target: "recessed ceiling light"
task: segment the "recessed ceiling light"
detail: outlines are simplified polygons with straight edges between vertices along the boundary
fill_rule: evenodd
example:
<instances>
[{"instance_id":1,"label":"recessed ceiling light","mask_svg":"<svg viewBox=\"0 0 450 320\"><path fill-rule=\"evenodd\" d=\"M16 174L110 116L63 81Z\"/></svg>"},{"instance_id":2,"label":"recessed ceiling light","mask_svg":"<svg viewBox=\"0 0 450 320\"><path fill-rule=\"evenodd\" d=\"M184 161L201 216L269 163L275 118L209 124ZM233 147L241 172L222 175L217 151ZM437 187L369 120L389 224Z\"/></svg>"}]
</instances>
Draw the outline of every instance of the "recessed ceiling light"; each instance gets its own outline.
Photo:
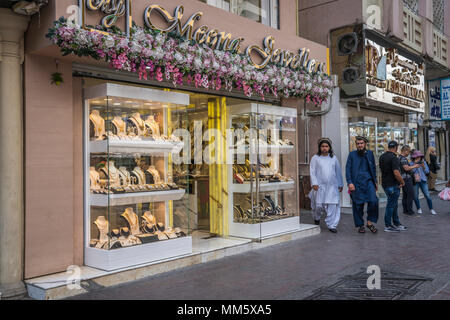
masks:
<instances>
[{"instance_id":1,"label":"recessed ceiling light","mask_svg":"<svg viewBox=\"0 0 450 320\"><path fill-rule=\"evenodd\" d=\"M121 105L121 103L117 102L115 103L113 104L115 105Z\"/></svg>"},{"instance_id":2,"label":"recessed ceiling light","mask_svg":"<svg viewBox=\"0 0 450 320\"><path fill-rule=\"evenodd\" d=\"M128 100L129 101L124 101L127 103L132 103L132 101Z\"/></svg>"}]
</instances>

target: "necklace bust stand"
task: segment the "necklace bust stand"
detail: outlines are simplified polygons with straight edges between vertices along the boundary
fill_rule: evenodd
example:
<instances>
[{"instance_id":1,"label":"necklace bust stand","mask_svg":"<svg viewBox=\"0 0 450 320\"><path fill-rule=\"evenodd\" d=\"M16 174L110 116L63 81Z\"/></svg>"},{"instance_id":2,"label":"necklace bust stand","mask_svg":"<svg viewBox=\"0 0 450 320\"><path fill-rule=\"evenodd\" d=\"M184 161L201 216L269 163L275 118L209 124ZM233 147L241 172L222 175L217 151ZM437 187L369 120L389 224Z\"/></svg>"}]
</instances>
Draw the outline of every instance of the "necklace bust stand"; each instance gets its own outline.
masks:
<instances>
[{"instance_id":1,"label":"necklace bust stand","mask_svg":"<svg viewBox=\"0 0 450 320\"><path fill-rule=\"evenodd\" d=\"M136 235L140 233L139 226L139 218L136 213L135 214L132 208L126 208L125 211L121 216L125 218L127 221L129 225L131 233L131 235Z\"/></svg>"},{"instance_id":2,"label":"necklace bust stand","mask_svg":"<svg viewBox=\"0 0 450 320\"><path fill-rule=\"evenodd\" d=\"M99 240L96 245L95 247L97 248L101 248L107 243L109 239L108 234L109 227L109 223L104 216L98 216L94 223L97 227L100 233Z\"/></svg>"},{"instance_id":3,"label":"necklace bust stand","mask_svg":"<svg viewBox=\"0 0 450 320\"><path fill-rule=\"evenodd\" d=\"M138 179L138 184L141 185L145 185L146 183L145 174L139 166L138 166L133 169L133 173L135 174Z\"/></svg>"},{"instance_id":4,"label":"necklace bust stand","mask_svg":"<svg viewBox=\"0 0 450 320\"><path fill-rule=\"evenodd\" d=\"M113 120L112 119L112 123L115 129L117 137L125 137L127 134L127 126L125 121L119 116L115 116Z\"/></svg>"},{"instance_id":5,"label":"necklace bust stand","mask_svg":"<svg viewBox=\"0 0 450 320\"><path fill-rule=\"evenodd\" d=\"M147 131L144 120L141 117L140 113L135 113L128 119L130 120L132 125L136 128L136 135L141 136L145 136L147 132Z\"/></svg>"},{"instance_id":6,"label":"necklace bust stand","mask_svg":"<svg viewBox=\"0 0 450 320\"><path fill-rule=\"evenodd\" d=\"M94 137L98 140L103 140L105 136L106 132L105 121L100 115L100 112L97 110L92 110L92 111L89 117L94 126Z\"/></svg>"},{"instance_id":7,"label":"necklace bust stand","mask_svg":"<svg viewBox=\"0 0 450 320\"><path fill-rule=\"evenodd\" d=\"M154 138L159 138L160 136L160 129L158 124L155 120L153 115L149 115L146 119L145 121L145 125L148 127L152 134Z\"/></svg>"},{"instance_id":8,"label":"necklace bust stand","mask_svg":"<svg viewBox=\"0 0 450 320\"><path fill-rule=\"evenodd\" d=\"M153 166L149 166L148 170L147 168L147 172L148 172L153 176L154 184L159 184L161 183L161 179L159 175L159 173L156 169L155 166L151 165Z\"/></svg>"},{"instance_id":9,"label":"necklace bust stand","mask_svg":"<svg viewBox=\"0 0 450 320\"><path fill-rule=\"evenodd\" d=\"M90 176L90 189L93 190L97 190L101 189L100 182L100 174L95 169L95 167L90 167L89 178Z\"/></svg>"},{"instance_id":10,"label":"necklace bust stand","mask_svg":"<svg viewBox=\"0 0 450 320\"><path fill-rule=\"evenodd\" d=\"M107 180L109 177L109 186L112 187L120 187L120 180L119 173L118 169L114 166L114 161L110 160L105 167L101 168L101 170Z\"/></svg>"}]
</instances>

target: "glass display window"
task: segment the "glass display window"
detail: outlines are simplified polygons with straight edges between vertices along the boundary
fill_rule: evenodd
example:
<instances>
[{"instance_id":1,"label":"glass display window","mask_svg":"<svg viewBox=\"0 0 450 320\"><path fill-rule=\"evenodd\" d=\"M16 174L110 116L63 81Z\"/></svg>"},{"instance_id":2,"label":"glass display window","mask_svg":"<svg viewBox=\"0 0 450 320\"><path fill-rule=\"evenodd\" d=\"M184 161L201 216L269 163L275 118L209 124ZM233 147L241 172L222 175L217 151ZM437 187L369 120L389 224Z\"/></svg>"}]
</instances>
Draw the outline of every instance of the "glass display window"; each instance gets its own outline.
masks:
<instances>
[{"instance_id":1,"label":"glass display window","mask_svg":"<svg viewBox=\"0 0 450 320\"><path fill-rule=\"evenodd\" d=\"M229 126L233 133L231 142L228 146L229 150L229 163L230 207L234 212L230 217L230 235L249 238L259 238L296 229L299 225L299 219L297 159L297 114L296 109L252 103L229 107Z\"/></svg>"},{"instance_id":2,"label":"glass display window","mask_svg":"<svg viewBox=\"0 0 450 320\"><path fill-rule=\"evenodd\" d=\"M168 258L192 252L192 240L189 234L189 219L176 219L173 213L182 214L182 210L177 210L178 202L185 198L187 177L182 175L179 164L174 162L173 156L181 151L184 145L183 138L173 133L186 125L186 108L189 103L189 95L167 91L109 83L85 88L85 165L86 171L85 196L85 235L85 265L107 270L111 270ZM174 220L181 223L175 225Z\"/></svg>"},{"instance_id":3,"label":"glass display window","mask_svg":"<svg viewBox=\"0 0 450 320\"><path fill-rule=\"evenodd\" d=\"M350 152L356 150L356 136L364 136L369 140L368 145L368 149L376 152L377 140L377 119L369 117L362 117L358 118L353 118L349 119L349 148Z\"/></svg>"}]
</instances>

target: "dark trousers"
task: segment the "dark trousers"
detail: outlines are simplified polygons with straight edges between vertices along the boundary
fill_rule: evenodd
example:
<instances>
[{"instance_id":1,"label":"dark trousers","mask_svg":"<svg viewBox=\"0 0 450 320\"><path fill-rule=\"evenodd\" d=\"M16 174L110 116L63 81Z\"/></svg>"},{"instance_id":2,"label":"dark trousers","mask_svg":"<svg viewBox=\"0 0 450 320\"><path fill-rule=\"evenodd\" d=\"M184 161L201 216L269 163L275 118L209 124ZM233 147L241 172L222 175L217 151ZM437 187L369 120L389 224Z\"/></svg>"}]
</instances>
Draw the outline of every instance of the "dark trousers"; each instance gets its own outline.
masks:
<instances>
[{"instance_id":1,"label":"dark trousers","mask_svg":"<svg viewBox=\"0 0 450 320\"><path fill-rule=\"evenodd\" d=\"M405 184L403 188L402 187L403 194L402 199L403 213L408 214L414 214L413 207L413 203L415 196L415 192L412 178L409 177L404 179Z\"/></svg>"},{"instance_id":2,"label":"dark trousers","mask_svg":"<svg viewBox=\"0 0 450 320\"><path fill-rule=\"evenodd\" d=\"M392 186L390 187L385 187L384 190L386 194L387 198L387 202L385 214L385 223L386 227L389 227L393 225L398 226L401 224L399 220L398 213L398 201L400 193L400 188L397 186Z\"/></svg>"},{"instance_id":3,"label":"dark trousers","mask_svg":"<svg viewBox=\"0 0 450 320\"><path fill-rule=\"evenodd\" d=\"M353 214L355 226L358 227L364 226L364 207L365 203L355 204L357 203L353 202L352 207ZM367 209L367 221L369 221L373 223L377 223L379 214L378 213L378 201L374 202L368 202Z\"/></svg>"}]
</instances>

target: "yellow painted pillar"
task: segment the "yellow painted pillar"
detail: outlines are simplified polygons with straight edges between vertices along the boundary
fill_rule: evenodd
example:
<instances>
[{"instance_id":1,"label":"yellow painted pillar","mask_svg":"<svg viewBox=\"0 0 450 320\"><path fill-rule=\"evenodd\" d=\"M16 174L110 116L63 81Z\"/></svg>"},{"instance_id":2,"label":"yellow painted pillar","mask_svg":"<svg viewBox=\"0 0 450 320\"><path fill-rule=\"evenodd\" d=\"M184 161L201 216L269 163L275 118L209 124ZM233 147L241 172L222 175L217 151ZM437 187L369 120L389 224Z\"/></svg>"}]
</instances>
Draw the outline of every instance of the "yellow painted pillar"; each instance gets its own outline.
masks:
<instances>
[{"instance_id":1,"label":"yellow painted pillar","mask_svg":"<svg viewBox=\"0 0 450 320\"><path fill-rule=\"evenodd\" d=\"M218 134L214 149L210 154L210 159L215 161L209 165L210 218L210 232L222 236L226 236L229 234L228 221L228 174L226 160L226 119L227 115L226 98L217 98L213 99L209 99L208 104L209 129L215 129ZM211 144L211 139L209 143Z\"/></svg>"}]
</instances>

